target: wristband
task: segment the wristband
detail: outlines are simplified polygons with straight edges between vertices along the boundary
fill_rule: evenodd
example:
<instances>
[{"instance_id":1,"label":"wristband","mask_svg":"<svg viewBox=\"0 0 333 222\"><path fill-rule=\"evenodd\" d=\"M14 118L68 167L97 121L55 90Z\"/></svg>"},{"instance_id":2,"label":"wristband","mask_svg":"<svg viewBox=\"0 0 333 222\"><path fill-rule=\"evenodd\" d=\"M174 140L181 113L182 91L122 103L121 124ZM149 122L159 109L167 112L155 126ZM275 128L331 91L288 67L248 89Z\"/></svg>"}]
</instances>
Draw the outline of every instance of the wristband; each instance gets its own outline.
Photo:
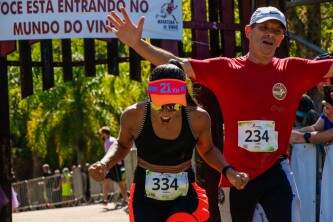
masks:
<instances>
[{"instance_id":1,"label":"wristband","mask_svg":"<svg viewBox=\"0 0 333 222\"><path fill-rule=\"evenodd\" d=\"M228 169L232 169L235 170L235 168L234 167L230 165L227 165L223 167L222 171L222 175L226 177L226 173Z\"/></svg>"},{"instance_id":2,"label":"wristband","mask_svg":"<svg viewBox=\"0 0 333 222\"><path fill-rule=\"evenodd\" d=\"M311 143L309 139L310 139L311 135L311 133L309 132L307 132L303 134L304 139L306 143Z\"/></svg>"}]
</instances>

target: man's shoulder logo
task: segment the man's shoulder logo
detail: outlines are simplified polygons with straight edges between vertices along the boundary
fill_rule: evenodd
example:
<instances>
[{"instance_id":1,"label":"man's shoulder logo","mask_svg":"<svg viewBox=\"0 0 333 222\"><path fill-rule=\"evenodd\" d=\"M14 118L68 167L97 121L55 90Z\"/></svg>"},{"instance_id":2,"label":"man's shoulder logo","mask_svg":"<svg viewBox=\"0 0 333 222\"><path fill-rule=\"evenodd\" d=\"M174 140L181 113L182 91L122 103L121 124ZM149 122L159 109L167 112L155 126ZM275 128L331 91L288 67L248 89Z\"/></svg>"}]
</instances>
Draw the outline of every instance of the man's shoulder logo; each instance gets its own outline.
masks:
<instances>
[{"instance_id":1,"label":"man's shoulder logo","mask_svg":"<svg viewBox=\"0 0 333 222\"><path fill-rule=\"evenodd\" d=\"M280 100L280 101L285 99L287 94L287 90L286 86L282 83L275 83L272 88L272 92L273 96L275 99Z\"/></svg>"}]
</instances>

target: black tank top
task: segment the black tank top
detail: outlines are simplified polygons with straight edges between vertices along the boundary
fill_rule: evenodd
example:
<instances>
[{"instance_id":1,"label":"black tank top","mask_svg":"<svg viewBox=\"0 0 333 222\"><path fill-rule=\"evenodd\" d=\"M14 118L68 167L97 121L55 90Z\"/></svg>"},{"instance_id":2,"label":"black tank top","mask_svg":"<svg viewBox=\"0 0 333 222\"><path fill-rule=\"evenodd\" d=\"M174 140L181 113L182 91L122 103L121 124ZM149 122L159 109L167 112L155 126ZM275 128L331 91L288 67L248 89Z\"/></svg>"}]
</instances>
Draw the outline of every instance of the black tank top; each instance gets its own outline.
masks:
<instances>
[{"instance_id":1,"label":"black tank top","mask_svg":"<svg viewBox=\"0 0 333 222\"><path fill-rule=\"evenodd\" d=\"M182 125L180 133L177 138L173 140L163 139L158 137L154 132L151 120L151 111L150 102L147 102L145 109L145 116L143 121L143 125L140 132L138 136L135 140L135 144L137 148L138 157L152 164L161 165L166 165L168 166L177 165L187 161L191 159L193 151L196 145L196 140L193 135L192 131L189 124L189 118L187 110L183 106L181 110L182 114Z\"/></svg>"}]
</instances>

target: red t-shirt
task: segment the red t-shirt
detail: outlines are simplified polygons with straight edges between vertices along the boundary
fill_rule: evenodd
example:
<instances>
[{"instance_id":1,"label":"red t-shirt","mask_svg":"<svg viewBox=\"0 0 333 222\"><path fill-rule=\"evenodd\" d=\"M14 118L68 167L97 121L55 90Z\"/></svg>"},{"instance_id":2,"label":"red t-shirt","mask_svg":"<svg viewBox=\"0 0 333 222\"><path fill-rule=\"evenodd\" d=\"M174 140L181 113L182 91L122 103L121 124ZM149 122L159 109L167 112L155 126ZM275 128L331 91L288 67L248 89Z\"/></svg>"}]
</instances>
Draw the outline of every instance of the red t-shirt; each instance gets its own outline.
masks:
<instances>
[{"instance_id":1,"label":"red t-shirt","mask_svg":"<svg viewBox=\"0 0 333 222\"><path fill-rule=\"evenodd\" d=\"M191 60L191 64L196 76L196 81L205 86L215 93L217 99L224 116L225 132L224 155L227 162L234 166L237 170L245 172L253 179L273 166L281 155L287 154L288 143L297 108L302 94L318 83L324 75L328 72L333 60L326 60L316 61L297 58L287 58L283 59L273 58L272 62L266 65L256 64L250 61L245 57L231 58L222 57L203 60ZM274 122L277 135L277 150L273 152L255 152L249 151L238 146L239 142L238 133L239 121L248 121L251 120L266 120ZM228 181L223 178L219 185L230 186Z\"/></svg>"}]
</instances>

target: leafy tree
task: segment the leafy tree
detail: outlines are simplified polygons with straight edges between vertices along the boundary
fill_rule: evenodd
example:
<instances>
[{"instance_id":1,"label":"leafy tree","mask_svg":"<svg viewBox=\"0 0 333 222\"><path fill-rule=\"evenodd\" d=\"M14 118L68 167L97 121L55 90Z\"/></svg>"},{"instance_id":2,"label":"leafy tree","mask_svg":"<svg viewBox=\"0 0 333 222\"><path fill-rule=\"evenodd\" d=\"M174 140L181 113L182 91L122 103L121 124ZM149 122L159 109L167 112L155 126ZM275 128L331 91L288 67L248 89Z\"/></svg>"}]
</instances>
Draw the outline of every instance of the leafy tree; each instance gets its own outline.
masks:
<instances>
[{"instance_id":1,"label":"leafy tree","mask_svg":"<svg viewBox=\"0 0 333 222\"><path fill-rule=\"evenodd\" d=\"M11 127L14 158L16 159L22 156L22 151L40 157L33 160L37 161L48 162L53 168L68 165L94 161L100 158L103 152L102 143L98 134L98 129L103 125L111 126L112 135L117 136L119 125L119 117L124 108L137 101L145 98L145 84L150 67L147 62L143 62L143 84L129 79L129 64L120 64L120 76L112 76L106 73L106 66L97 66L98 77L85 77L83 67L73 68L74 78L71 82L62 83L62 69L55 69L56 86L50 90L42 91L41 76L41 69L35 67L33 71L34 79L34 94L22 100L20 94L20 76L18 67L11 67L10 85L11 119ZM83 60L82 40L74 40L72 45L73 55L73 60L78 61ZM33 44L32 49L33 61L40 61L39 44ZM57 48L61 46L54 39L55 45L54 56L56 61L62 58L56 54L62 52ZM34 176L40 167L40 162L35 162ZM104 42L98 41L97 48L103 50ZM15 52L10 59L17 60L18 56ZM25 157L31 158L30 154Z\"/></svg>"}]
</instances>

